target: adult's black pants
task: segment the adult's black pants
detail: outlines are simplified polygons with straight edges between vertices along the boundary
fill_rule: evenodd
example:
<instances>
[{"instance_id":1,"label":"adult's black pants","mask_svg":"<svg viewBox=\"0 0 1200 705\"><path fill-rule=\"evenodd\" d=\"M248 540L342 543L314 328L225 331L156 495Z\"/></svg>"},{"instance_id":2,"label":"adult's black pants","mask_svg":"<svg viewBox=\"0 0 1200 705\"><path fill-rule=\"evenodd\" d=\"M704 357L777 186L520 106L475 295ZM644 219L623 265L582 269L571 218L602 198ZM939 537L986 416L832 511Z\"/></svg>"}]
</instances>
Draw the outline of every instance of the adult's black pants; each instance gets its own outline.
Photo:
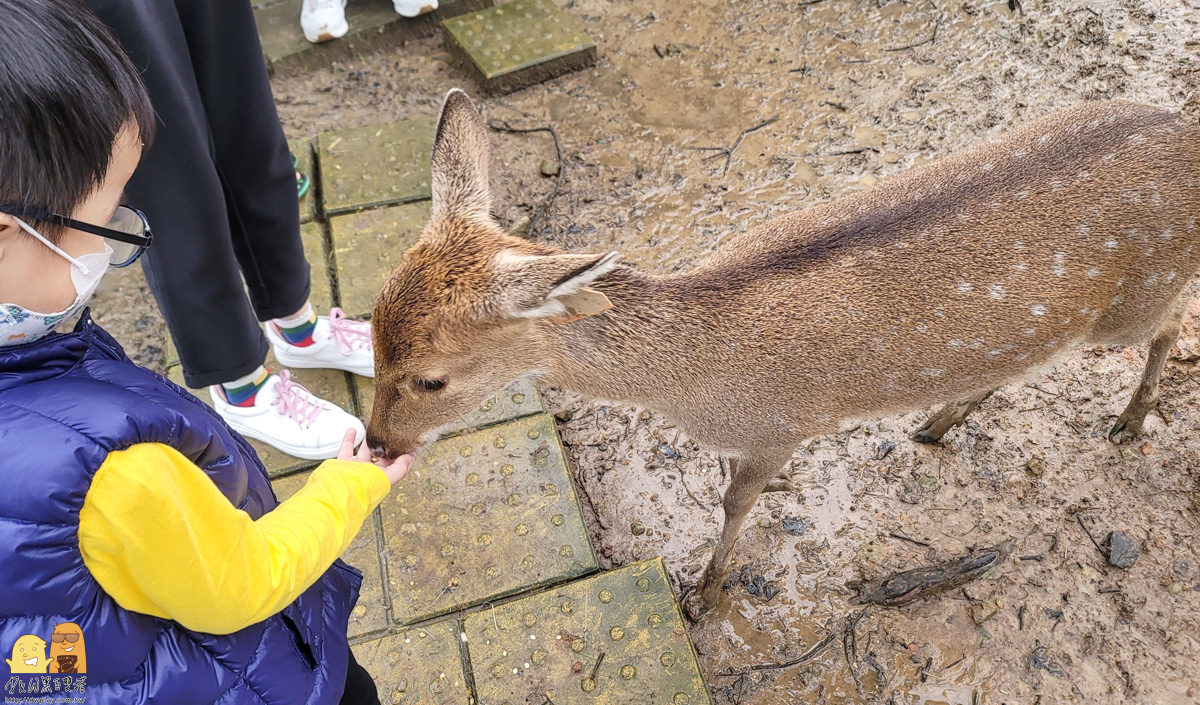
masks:
<instances>
[{"instance_id":1,"label":"adult's black pants","mask_svg":"<svg viewBox=\"0 0 1200 705\"><path fill-rule=\"evenodd\" d=\"M83 0L115 33L141 72L158 117L158 132L126 189L126 202L146 212L156 239L143 260L144 271L178 349L188 386L199 387L227 382L253 372L264 360L269 346L257 322L295 314L309 298L310 277L299 233L296 181L287 143L278 119L249 0Z\"/></svg>"}]
</instances>

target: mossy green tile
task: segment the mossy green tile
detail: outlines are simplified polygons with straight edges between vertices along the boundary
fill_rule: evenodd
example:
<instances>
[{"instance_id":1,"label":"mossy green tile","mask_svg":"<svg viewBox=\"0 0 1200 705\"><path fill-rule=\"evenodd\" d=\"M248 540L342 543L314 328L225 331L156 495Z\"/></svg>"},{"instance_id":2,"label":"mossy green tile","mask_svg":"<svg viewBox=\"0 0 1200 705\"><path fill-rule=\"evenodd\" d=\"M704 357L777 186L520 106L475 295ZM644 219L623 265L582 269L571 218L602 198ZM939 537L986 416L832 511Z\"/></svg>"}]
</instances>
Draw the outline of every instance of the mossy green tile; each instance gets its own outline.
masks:
<instances>
[{"instance_id":1,"label":"mossy green tile","mask_svg":"<svg viewBox=\"0 0 1200 705\"><path fill-rule=\"evenodd\" d=\"M440 431L439 436L446 437L462 435L467 432L523 417L546 412L540 392L535 384L526 377L515 381L474 409ZM373 405L375 380L356 376L354 380L359 406L362 411L365 421Z\"/></svg>"},{"instance_id":2,"label":"mossy green tile","mask_svg":"<svg viewBox=\"0 0 1200 705\"><path fill-rule=\"evenodd\" d=\"M537 415L435 443L421 454L409 475L381 505L387 561L388 588L395 621L408 624L593 572L598 568L552 416Z\"/></svg>"},{"instance_id":3,"label":"mossy green tile","mask_svg":"<svg viewBox=\"0 0 1200 705\"><path fill-rule=\"evenodd\" d=\"M363 317L371 315L376 295L394 266L399 263L406 250L416 242L430 215L430 201L423 201L357 213L336 216L330 219L331 238L342 307L350 317Z\"/></svg>"},{"instance_id":4,"label":"mossy green tile","mask_svg":"<svg viewBox=\"0 0 1200 705\"><path fill-rule=\"evenodd\" d=\"M304 196L299 197L299 217L302 224L314 220L316 216L316 205L314 175L312 155L313 145L313 139L289 140L289 149L297 161L296 170L308 178L310 185Z\"/></svg>"},{"instance_id":5,"label":"mossy green tile","mask_svg":"<svg viewBox=\"0 0 1200 705\"><path fill-rule=\"evenodd\" d=\"M447 47L467 63L483 90L490 93L510 92L594 64L597 56L596 46L577 25L571 16L561 10L550 0L517 0L486 10L465 14L443 22L444 36Z\"/></svg>"},{"instance_id":6,"label":"mossy green tile","mask_svg":"<svg viewBox=\"0 0 1200 705\"><path fill-rule=\"evenodd\" d=\"M363 573L363 580L358 601L351 613L348 628L348 635L352 639L376 632L381 632L389 626L379 557L380 543L376 520L377 516L374 511L365 521L360 531L340 558ZM277 496L281 502L292 496L303 487L311 475L310 471L273 480L272 485Z\"/></svg>"},{"instance_id":7,"label":"mossy green tile","mask_svg":"<svg viewBox=\"0 0 1200 705\"><path fill-rule=\"evenodd\" d=\"M460 639L457 621L447 621L418 628L357 644L352 647L356 660L371 674L376 683L381 702L393 705L466 705L472 701L462 666Z\"/></svg>"},{"instance_id":8,"label":"mossy green tile","mask_svg":"<svg viewBox=\"0 0 1200 705\"><path fill-rule=\"evenodd\" d=\"M661 559L656 558L564 585L467 616L465 628L479 705L501 705L505 703L552 702L556 705L607 704L706 705L712 703Z\"/></svg>"},{"instance_id":9,"label":"mossy green tile","mask_svg":"<svg viewBox=\"0 0 1200 705\"><path fill-rule=\"evenodd\" d=\"M322 185L322 201L325 214L329 216L375 207L428 199L430 195L430 155L434 129L434 118L430 116L396 122L323 133L317 138Z\"/></svg>"},{"instance_id":10,"label":"mossy green tile","mask_svg":"<svg viewBox=\"0 0 1200 705\"><path fill-rule=\"evenodd\" d=\"M438 23L445 18L490 7L492 0L440 0L438 10L415 18L403 18L396 13L390 0L350 0L346 7L346 16L349 27L348 35L340 39L314 45L304 38L299 24L300 2L293 0L255 3L254 15L265 59L272 68L281 66L314 67L337 59L350 58L384 44L393 45L404 40L433 36L438 32Z\"/></svg>"},{"instance_id":11,"label":"mossy green tile","mask_svg":"<svg viewBox=\"0 0 1200 705\"><path fill-rule=\"evenodd\" d=\"M351 402L352 398L351 389L346 373L332 370L307 369L292 371L294 380L318 396L346 410L352 410ZM315 466L318 461L299 459L256 440L249 439L251 445L256 451L266 467L270 477L276 478L292 474ZM176 365L168 368L167 377L184 388L207 404L211 405L211 396L208 389L189 389L184 382L182 366ZM274 372L282 369L269 351L265 365Z\"/></svg>"}]
</instances>

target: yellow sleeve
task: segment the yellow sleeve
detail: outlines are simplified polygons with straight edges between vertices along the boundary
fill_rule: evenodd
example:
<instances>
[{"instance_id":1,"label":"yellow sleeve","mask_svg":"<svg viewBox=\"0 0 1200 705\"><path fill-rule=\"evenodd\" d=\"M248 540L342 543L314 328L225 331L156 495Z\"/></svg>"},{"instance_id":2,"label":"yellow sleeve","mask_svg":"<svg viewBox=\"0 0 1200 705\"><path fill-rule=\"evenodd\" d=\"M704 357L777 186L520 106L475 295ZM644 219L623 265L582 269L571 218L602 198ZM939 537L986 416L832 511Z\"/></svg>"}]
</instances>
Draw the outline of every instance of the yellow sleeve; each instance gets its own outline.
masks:
<instances>
[{"instance_id":1,"label":"yellow sleeve","mask_svg":"<svg viewBox=\"0 0 1200 705\"><path fill-rule=\"evenodd\" d=\"M384 472L371 464L332 460L320 464L299 492L256 521L230 503L200 468L170 446L146 443L110 453L93 480L80 513L79 542L85 564L101 586L125 609L174 620L191 630L216 634L232 633L279 612L316 581L345 550L369 514L388 493L391 486Z\"/></svg>"}]
</instances>

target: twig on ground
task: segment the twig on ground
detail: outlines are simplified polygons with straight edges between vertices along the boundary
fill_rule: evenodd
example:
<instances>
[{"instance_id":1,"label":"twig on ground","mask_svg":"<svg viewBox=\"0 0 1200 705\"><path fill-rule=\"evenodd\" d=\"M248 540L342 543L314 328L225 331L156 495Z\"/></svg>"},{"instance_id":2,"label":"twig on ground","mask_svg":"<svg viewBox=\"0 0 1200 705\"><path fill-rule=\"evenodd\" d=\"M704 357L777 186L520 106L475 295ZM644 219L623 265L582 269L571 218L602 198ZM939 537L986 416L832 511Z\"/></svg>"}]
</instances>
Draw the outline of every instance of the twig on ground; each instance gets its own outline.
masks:
<instances>
[{"instance_id":1,"label":"twig on ground","mask_svg":"<svg viewBox=\"0 0 1200 705\"><path fill-rule=\"evenodd\" d=\"M883 49L886 52L896 52L915 48L935 41L940 24L941 19L940 17L935 21L935 25L931 36L919 42L899 47Z\"/></svg>"},{"instance_id":2,"label":"twig on ground","mask_svg":"<svg viewBox=\"0 0 1200 705\"><path fill-rule=\"evenodd\" d=\"M1103 558L1107 559L1107 555L1099 542L1093 536L1083 521L1082 516L1077 514L1076 517L1081 528Z\"/></svg>"},{"instance_id":3,"label":"twig on ground","mask_svg":"<svg viewBox=\"0 0 1200 705\"><path fill-rule=\"evenodd\" d=\"M897 532L888 532L890 537L909 542L922 547L929 547L931 544L927 542L906 536Z\"/></svg>"},{"instance_id":4,"label":"twig on ground","mask_svg":"<svg viewBox=\"0 0 1200 705\"><path fill-rule=\"evenodd\" d=\"M753 127L742 131L734 143L728 147L695 147L689 148L695 151L713 151L718 153L704 158L703 161L709 161L725 155L725 165L722 174L726 174L730 166L733 153L741 143L746 136L767 126L778 120L778 116L775 116Z\"/></svg>"},{"instance_id":5,"label":"twig on ground","mask_svg":"<svg viewBox=\"0 0 1200 705\"><path fill-rule=\"evenodd\" d=\"M565 180L565 167L560 142L556 132L553 127L549 125L533 128L515 128L503 121L492 121L489 125L490 129L502 132L518 134L525 134L537 132L547 132L552 136L558 164L558 177L553 191L543 204L531 218L527 232L532 235L535 231L535 227L557 196Z\"/></svg>"},{"instance_id":6,"label":"twig on ground","mask_svg":"<svg viewBox=\"0 0 1200 705\"><path fill-rule=\"evenodd\" d=\"M829 153L829 156L839 156L862 153L868 151L879 153L880 149L870 146L866 146L855 149Z\"/></svg>"},{"instance_id":7,"label":"twig on ground","mask_svg":"<svg viewBox=\"0 0 1200 705\"><path fill-rule=\"evenodd\" d=\"M836 632L832 632L823 639L799 657L784 662L773 664L763 664L752 666L745 670L739 671L727 671L716 675L723 677L744 676L750 672L759 671L784 669L810 662L823 652L836 639Z\"/></svg>"}]
</instances>

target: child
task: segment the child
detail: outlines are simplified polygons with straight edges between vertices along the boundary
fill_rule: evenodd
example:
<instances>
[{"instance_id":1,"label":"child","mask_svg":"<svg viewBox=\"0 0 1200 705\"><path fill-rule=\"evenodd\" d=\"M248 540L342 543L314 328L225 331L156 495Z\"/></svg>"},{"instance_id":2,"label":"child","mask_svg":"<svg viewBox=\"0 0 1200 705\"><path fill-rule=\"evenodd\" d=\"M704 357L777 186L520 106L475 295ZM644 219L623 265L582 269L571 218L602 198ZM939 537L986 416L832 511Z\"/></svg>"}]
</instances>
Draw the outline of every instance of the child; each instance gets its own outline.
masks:
<instances>
[{"instance_id":1,"label":"child","mask_svg":"<svg viewBox=\"0 0 1200 705\"><path fill-rule=\"evenodd\" d=\"M113 339L84 314L72 334L53 333L55 325L82 309L108 266L128 266L149 246L150 233L140 212L117 204L155 124L147 97L134 67L96 18L72 0L0 0L0 206L0 597L0 651L13 650L12 672L45 674L73 668L72 683L90 705L144 703L199 704L379 703L373 682L350 654L345 630L362 575L337 560L374 507L408 471L411 456L381 468L371 464L366 450L353 451L354 431L346 433L338 459L324 462L295 496L278 505L262 465L250 447L210 409L161 377L132 364ZM59 670L13 645L52 642L75 658L59 659ZM62 675L7 677L31 688Z\"/></svg>"},{"instance_id":2,"label":"child","mask_svg":"<svg viewBox=\"0 0 1200 705\"><path fill-rule=\"evenodd\" d=\"M309 42L320 43L343 37L349 29L345 14L346 0L302 0L301 21L302 32ZM438 0L393 0L393 8L401 17L412 18L436 10L438 6Z\"/></svg>"}]
</instances>

